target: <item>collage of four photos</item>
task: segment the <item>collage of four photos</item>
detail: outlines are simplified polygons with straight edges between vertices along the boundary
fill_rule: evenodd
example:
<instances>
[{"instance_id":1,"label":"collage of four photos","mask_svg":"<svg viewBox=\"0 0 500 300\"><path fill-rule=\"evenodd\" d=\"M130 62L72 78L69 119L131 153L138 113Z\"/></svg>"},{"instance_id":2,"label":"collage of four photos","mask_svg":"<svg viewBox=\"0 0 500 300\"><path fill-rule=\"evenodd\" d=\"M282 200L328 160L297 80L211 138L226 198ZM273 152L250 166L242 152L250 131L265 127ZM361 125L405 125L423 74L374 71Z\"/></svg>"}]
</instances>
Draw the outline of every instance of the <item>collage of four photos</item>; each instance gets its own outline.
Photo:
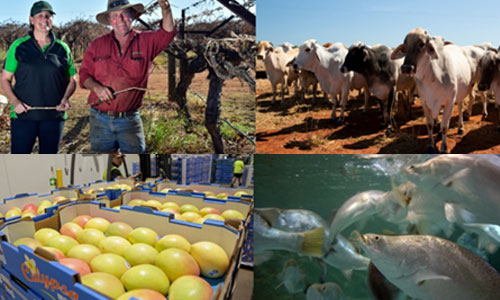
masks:
<instances>
[{"instance_id":1,"label":"collage of four photos","mask_svg":"<svg viewBox=\"0 0 500 300\"><path fill-rule=\"evenodd\" d=\"M500 26L497 1L421 1L417 3L388 0L375 1L273 0L130 0L45 1L25 0L5 3L0 16L0 299L137 300L408 300L500 300L500 191L497 183L500 173L500 42L493 29Z\"/></svg>"}]
</instances>

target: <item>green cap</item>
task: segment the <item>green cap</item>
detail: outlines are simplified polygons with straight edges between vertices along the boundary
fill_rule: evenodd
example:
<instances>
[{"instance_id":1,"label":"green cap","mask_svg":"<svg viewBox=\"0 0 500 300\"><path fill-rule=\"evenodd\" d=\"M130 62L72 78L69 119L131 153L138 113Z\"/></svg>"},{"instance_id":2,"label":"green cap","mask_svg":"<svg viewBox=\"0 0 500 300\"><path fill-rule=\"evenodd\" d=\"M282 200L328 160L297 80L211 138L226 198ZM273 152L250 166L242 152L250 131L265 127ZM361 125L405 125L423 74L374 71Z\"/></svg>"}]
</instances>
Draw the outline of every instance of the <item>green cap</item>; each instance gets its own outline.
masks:
<instances>
[{"instance_id":1,"label":"green cap","mask_svg":"<svg viewBox=\"0 0 500 300\"><path fill-rule=\"evenodd\" d=\"M48 2L44 1L39 1L34 3L31 9L30 16L33 16L43 11L48 11L52 14L55 15L55 12L54 12L52 7Z\"/></svg>"}]
</instances>

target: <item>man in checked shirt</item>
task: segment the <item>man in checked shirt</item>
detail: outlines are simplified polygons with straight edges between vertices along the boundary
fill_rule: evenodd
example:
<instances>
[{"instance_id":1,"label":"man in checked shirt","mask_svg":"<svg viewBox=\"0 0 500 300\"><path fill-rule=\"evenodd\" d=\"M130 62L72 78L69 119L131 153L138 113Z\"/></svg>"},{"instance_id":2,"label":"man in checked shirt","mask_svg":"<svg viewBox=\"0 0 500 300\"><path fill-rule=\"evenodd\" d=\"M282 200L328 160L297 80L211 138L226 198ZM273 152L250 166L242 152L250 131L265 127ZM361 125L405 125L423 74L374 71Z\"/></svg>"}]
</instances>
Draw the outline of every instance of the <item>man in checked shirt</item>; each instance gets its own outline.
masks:
<instances>
[{"instance_id":1,"label":"man in checked shirt","mask_svg":"<svg viewBox=\"0 0 500 300\"><path fill-rule=\"evenodd\" d=\"M144 6L140 4L130 4L128 0L108 0L107 10L95 16L98 22L113 27L111 32L95 39L86 50L79 74L80 78L80 86L91 91L87 103L91 105L90 112L90 135L92 152L105 153L117 152L126 153L145 153L145 140L142 121L139 112L144 96L144 90L134 88L146 88L153 59L163 51L173 39L177 32L173 20L171 9L168 0L159 0L163 18L160 29L156 31L147 31L143 32L132 29L132 21L140 16L144 11Z\"/></svg>"}]
</instances>

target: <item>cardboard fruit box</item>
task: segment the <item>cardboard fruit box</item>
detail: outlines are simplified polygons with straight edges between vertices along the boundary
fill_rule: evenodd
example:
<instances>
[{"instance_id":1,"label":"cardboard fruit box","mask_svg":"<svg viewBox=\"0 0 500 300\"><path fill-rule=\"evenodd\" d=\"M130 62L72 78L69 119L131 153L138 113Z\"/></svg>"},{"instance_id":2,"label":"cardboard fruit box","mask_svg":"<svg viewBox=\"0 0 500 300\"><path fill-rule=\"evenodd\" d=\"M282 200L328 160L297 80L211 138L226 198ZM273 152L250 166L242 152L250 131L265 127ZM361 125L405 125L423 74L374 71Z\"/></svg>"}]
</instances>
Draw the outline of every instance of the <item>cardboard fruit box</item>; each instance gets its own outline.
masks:
<instances>
[{"instance_id":1,"label":"cardboard fruit box","mask_svg":"<svg viewBox=\"0 0 500 300\"><path fill-rule=\"evenodd\" d=\"M229 195L233 195L238 191L244 191L249 195L242 195L242 198L249 199L249 200L253 199L253 193L254 193L253 189L245 187L246 188L231 188L223 187L217 184L197 184L193 183L188 185L180 185L174 182L160 182L156 184L156 191L160 192L166 188L175 190L180 189L191 191L196 191L201 193L206 192L211 192L216 195L218 194L225 193Z\"/></svg>"},{"instance_id":2,"label":"cardboard fruit box","mask_svg":"<svg viewBox=\"0 0 500 300\"><path fill-rule=\"evenodd\" d=\"M237 229L217 222L208 222L202 225L172 219L166 214L143 207L129 208L123 208L119 211L106 208L102 203L94 202L73 202L41 220L36 221L26 218L0 226L0 260L4 266L5 270L17 278L33 292L40 295L45 299L96 299L109 300L109 298L81 284L81 280L78 273L58 263L54 257L45 253L40 247L35 251L24 245L15 248L12 243L21 237L32 237L36 230L43 228L52 228L58 230L61 225L72 220L79 215L87 215L104 218L111 222L122 221L133 227L148 227L157 232L160 237L169 234L178 234L183 236L191 243L202 241L209 241L217 244L224 249L230 260L230 265L226 274L219 279L207 279L215 291L212 300L224 300L230 293L234 276L238 263L240 250L242 246L244 231L242 227Z\"/></svg>"},{"instance_id":3,"label":"cardboard fruit box","mask_svg":"<svg viewBox=\"0 0 500 300\"><path fill-rule=\"evenodd\" d=\"M17 207L22 210L24 206L31 203L37 206L44 200L48 200L53 203L57 197L65 197L68 201L63 201L58 205L65 205L71 200L77 200L79 196L78 192L73 189L57 189L45 194L39 194L34 193L26 194L19 194L15 196L6 198L4 200L0 205L0 213L4 216L7 211L14 207ZM9 221L15 219L16 217L12 218L3 221Z\"/></svg>"},{"instance_id":4,"label":"cardboard fruit box","mask_svg":"<svg viewBox=\"0 0 500 300\"><path fill-rule=\"evenodd\" d=\"M5 300L13 300L11 299L20 300L42 300L43 298L36 294L25 285L20 282L20 281L3 268L0 268L0 299Z\"/></svg>"},{"instance_id":5,"label":"cardboard fruit box","mask_svg":"<svg viewBox=\"0 0 500 300\"><path fill-rule=\"evenodd\" d=\"M113 186L125 184L129 186L131 190L135 188L135 182L130 179L117 179L114 181L100 181L92 182L83 187L80 188L80 193L86 195L90 195L91 197L98 193L106 193L107 197L111 200L118 199L125 190L118 188L112 188Z\"/></svg>"},{"instance_id":6,"label":"cardboard fruit box","mask_svg":"<svg viewBox=\"0 0 500 300\"><path fill-rule=\"evenodd\" d=\"M227 200L206 197L201 193L174 191L170 191L166 193L139 191L131 191L122 195L121 200L122 205L128 205L129 202L135 199L150 200L157 200L162 203L169 202L174 202L181 206L184 204L191 204L195 206L199 209L209 206L214 208L222 212L228 209L233 209L242 213L245 217L245 225L252 211L253 203L243 198L230 196Z\"/></svg>"}]
</instances>

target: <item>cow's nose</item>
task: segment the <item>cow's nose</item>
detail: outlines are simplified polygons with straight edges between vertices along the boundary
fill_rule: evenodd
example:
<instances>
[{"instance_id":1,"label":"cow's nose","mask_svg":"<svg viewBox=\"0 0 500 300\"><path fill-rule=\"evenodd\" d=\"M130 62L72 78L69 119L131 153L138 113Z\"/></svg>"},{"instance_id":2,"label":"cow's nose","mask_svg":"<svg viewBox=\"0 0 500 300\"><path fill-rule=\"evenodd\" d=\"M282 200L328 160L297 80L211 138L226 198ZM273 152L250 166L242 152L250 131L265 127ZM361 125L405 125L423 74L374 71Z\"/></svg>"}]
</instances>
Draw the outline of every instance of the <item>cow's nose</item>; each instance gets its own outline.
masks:
<instances>
[{"instance_id":1,"label":"cow's nose","mask_svg":"<svg viewBox=\"0 0 500 300\"><path fill-rule=\"evenodd\" d=\"M263 55L257 55L257 59L261 59L262 60L263 59Z\"/></svg>"},{"instance_id":2,"label":"cow's nose","mask_svg":"<svg viewBox=\"0 0 500 300\"><path fill-rule=\"evenodd\" d=\"M340 70L341 70L342 73L347 73L348 72L347 68L343 65Z\"/></svg>"},{"instance_id":3,"label":"cow's nose","mask_svg":"<svg viewBox=\"0 0 500 300\"><path fill-rule=\"evenodd\" d=\"M411 65L402 65L401 68L402 73L406 74L410 74L414 72L415 72L415 66Z\"/></svg>"},{"instance_id":4,"label":"cow's nose","mask_svg":"<svg viewBox=\"0 0 500 300\"><path fill-rule=\"evenodd\" d=\"M488 88L487 84L483 83L479 83L478 85L478 89L481 91L486 91Z\"/></svg>"}]
</instances>

